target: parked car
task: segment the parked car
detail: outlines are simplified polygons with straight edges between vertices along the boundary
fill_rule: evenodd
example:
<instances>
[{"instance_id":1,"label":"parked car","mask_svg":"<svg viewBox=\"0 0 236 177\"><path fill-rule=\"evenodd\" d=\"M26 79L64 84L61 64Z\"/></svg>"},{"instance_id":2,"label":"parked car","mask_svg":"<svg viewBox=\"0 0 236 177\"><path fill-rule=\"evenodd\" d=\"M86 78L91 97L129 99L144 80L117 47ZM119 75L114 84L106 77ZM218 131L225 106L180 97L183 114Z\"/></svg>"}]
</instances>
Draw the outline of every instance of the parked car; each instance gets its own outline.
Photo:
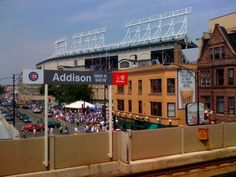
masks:
<instances>
[{"instance_id":1,"label":"parked car","mask_svg":"<svg viewBox=\"0 0 236 177\"><path fill-rule=\"evenodd\" d=\"M41 124L28 124L24 126L22 126L21 131L33 131L35 129L37 131L44 131L45 127Z\"/></svg>"},{"instance_id":2,"label":"parked car","mask_svg":"<svg viewBox=\"0 0 236 177\"><path fill-rule=\"evenodd\" d=\"M53 120L49 120L48 123L48 128L57 128L61 127L61 123L57 121Z\"/></svg>"},{"instance_id":3,"label":"parked car","mask_svg":"<svg viewBox=\"0 0 236 177\"><path fill-rule=\"evenodd\" d=\"M31 118L27 115L25 114L21 114L20 119L24 121L26 123L32 122Z\"/></svg>"},{"instance_id":4,"label":"parked car","mask_svg":"<svg viewBox=\"0 0 236 177\"><path fill-rule=\"evenodd\" d=\"M5 119L8 121L12 121L13 120L13 116L12 112L9 112L5 114Z\"/></svg>"},{"instance_id":5,"label":"parked car","mask_svg":"<svg viewBox=\"0 0 236 177\"><path fill-rule=\"evenodd\" d=\"M23 109L30 109L32 107L28 104L25 104L21 106Z\"/></svg>"},{"instance_id":6,"label":"parked car","mask_svg":"<svg viewBox=\"0 0 236 177\"><path fill-rule=\"evenodd\" d=\"M39 114L43 111L39 108L34 108L33 111L34 113Z\"/></svg>"},{"instance_id":7,"label":"parked car","mask_svg":"<svg viewBox=\"0 0 236 177\"><path fill-rule=\"evenodd\" d=\"M48 110L48 117L52 117L53 116L53 112L50 110Z\"/></svg>"}]
</instances>

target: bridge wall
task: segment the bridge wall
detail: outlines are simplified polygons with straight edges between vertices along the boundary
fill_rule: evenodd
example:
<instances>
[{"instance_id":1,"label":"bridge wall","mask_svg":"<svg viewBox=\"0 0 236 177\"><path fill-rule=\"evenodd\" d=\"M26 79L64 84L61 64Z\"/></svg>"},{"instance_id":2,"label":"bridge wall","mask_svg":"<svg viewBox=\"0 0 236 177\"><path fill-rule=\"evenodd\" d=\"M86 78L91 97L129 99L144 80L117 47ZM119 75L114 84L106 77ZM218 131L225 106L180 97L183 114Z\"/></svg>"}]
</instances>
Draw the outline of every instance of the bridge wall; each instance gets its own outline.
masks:
<instances>
[{"instance_id":1,"label":"bridge wall","mask_svg":"<svg viewBox=\"0 0 236 177\"><path fill-rule=\"evenodd\" d=\"M119 171L119 173L124 173L139 172L147 170L156 170L162 168L172 167L178 165L184 165L208 160L212 160L236 155L234 150L231 150L232 147L236 147L236 141L235 137L236 131L236 122L232 123L226 123L211 125L192 126L186 127L167 128L154 130L132 131L123 132L119 131L113 132L113 158L108 158L108 153L109 141L108 132L89 134L82 134L63 136L49 136L49 167L47 168L43 165L44 157L44 137L12 140L0 140L0 176L31 173L28 176L35 176L32 174L39 174L46 173L49 175L60 176L60 170L67 169L71 170L64 170L63 175L67 175L66 171L70 172L72 176L78 176L78 174L84 174L89 175L107 172ZM199 128L206 128L208 131L208 139L203 141L199 139ZM178 156L178 164L176 159ZM160 163L155 162L160 160Z\"/></svg>"},{"instance_id":2,"label":"bridge wall","mask_svg":"<svg viewBox=\"0 0 236 177\"><path fill-rule=\"evenodd\" d=\"M54 168L57 169L65 168L74 166L78 166L90 164L104 163L106 162L117 161L118 159L118 148L117 150L118 144L117 133L113 133L113 157L111 160L108 155L109 149L109 140L108 133L99 133L95 134L83 134L79 135L61 136L56 136L50 140L55 142L54 143L54 157Z\"/></svg>"}]
</instances>

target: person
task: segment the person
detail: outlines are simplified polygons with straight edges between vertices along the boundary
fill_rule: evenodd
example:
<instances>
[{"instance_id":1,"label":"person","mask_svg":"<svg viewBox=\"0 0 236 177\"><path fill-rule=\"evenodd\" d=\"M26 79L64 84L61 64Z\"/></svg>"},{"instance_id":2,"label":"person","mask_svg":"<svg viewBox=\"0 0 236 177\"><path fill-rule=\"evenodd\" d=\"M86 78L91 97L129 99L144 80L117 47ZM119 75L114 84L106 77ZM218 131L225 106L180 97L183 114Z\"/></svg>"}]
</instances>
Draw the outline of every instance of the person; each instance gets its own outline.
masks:
<instances>
[{"instance_id":1,"label":"person","mask_svg":"<svg viewBox=\"0 0 236 177\"><path fill-rule=\"evenodd\" d=\"M65 128L65 134L69 134L69 131L67 125Z\"/></svg>"},{"instance_id":2,"label":"person","mask_svg":"<svg viewBox=\"0 0 236 177\"><path fill-rule=\"evenodd\" d=\"M23 137L24 138L26 138L26 130L24 130L22 131Z\"/></svg>"},{"instance_id":3,"label":"person","mask_svg":"<svg viewBox=\"0 0 236 177\"><path fill-rule=\"evenodd\" d=\"M33 131L34 137L36 133L36 129L34 127Z\"/></svg>"},{"instance_id":4,"label":"person","mask_svg":"<svg viewBox=\"0 0 236 177\"><path fill-rule=\"evenodd\" d=\"M63 127L61 125L60 127L59 131L60 129L60 134L64 133L63 132Z\"/></svg>"}]
</instances>

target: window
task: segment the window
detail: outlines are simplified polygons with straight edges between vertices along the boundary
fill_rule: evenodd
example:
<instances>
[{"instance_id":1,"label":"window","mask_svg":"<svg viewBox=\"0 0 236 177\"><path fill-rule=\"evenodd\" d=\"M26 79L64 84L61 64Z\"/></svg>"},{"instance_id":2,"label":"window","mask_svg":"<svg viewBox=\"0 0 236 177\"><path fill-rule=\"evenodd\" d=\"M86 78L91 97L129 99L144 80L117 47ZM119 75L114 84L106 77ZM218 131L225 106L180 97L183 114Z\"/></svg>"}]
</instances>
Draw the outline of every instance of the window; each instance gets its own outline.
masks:
<instances>
[{"instance_id":1,"label":"window","mask_svg":"<svg viewBox=\"0 0 236 177\"><path fill-rule=\"evenodd\" d=\"M214 51L212 47L210 50L210 59L213 60L214 56Z\"/></svg>"},{"instance_id":2,"label":"window","mask_svg":"<svg viewBox=\"0 0 236 177\"><path fill-rule=\"evenodd\" d=\"M224 70L222 69L217 69L216 72L216 85L219 86L224 85Z\"/></svg>"},{"instance_id":3,"label":"window","mask_svg":"<svg viewBox=\"0 0 236 177\"><path fill-rule=\"evenodd\" d=\"M235 69L232 68L228 69L228 85L234 85L234 70Z\"/></svg>"},{"instance_id":4,"label":"window","mask_svg":"<svg viewBox=\"0 0 236 177\"><path fill-rule=\"evenodd\" d=\"M132 81L130 79L128 82L128 94L131 94L132 92Z\"/></svg>"},{"instance_id":5,"label":"window","mask_svg":"<svg viewBox=\"0 0 236 177\"><path fill-rule=\"evenodd\" d=\"M235 114L235 107L234 109L235 105L235 101L234 97L228 97L228 114L231 115Z\"/></svg>"},{"instance_id":6,"label":"window","mask_svg":"<svg viewBox=\"0 0 236 177\"><path fill-rule=\"evenodd\" d=\"M167 109L168 115L166 116L171 117L175 117L175 103L167 103L167 107L168 111Z\"/></svg>"},{"instance_id":7,"label":"window","mask_svg":"<svg viewBox=\"0 0 236 177\"><path fill-rule=\"evenodd\" d=\"M132 100L128 100L128 111L131 112L132 112Z\"/></svg>"},{"instance_id":8,"label":"window","mask_svg":"<svg viewBox=\"0 0 236 177\"><path fill-rule=\"evenodd\" d=\"M217 104L216 111L217 113L224 114L224 97L216 97L216 103L217 101L216 106Z\"/></svg>"},{"instance_id":9,"label":"window","mask_svg":"<svg viewBox=\"0 0 236 177\"><path fill-rule=\"evenodd\" d=\"M78 66L78 60L74 60L74 66Z\"/></svg>"},{"instance_id":10,"label":"window","mask_svg":"<svg viewBox=\"0 0 236 177\"><path fill-rule=\"evenodd\" d=\"M204 87L209 87L210 85L210 79L207 77L205 77L201 79L201 85Z\"/></svg>"},{"instance_id":11,"label":"window","mask_svg":"<svg viewBox=\"0 0 236 177\"><path fill-rule=\"evenodd\" d=\"M219 59L220 57L220 49L221 48L218 47L214 48L214 57L215 59Z\"/></svg>"},{"instance_id":12,"label":"window","mask_svg":"<svg viewBox=\"0 0 236 177\"><path fill-rule=\"evenodd\" d=\"M160 79L152 79L150 80L151 84L151 93L161 93L162 91L162 80Z\"/></svg>"},{"instance_id":13,"label":"window","mask_svg":"<svg viewBox=\"0 0 236 177\"><path fill-rule=\"evenodd\" d=\"M142 101L139 101L138 104L139 108L138 106L139 112L140 113L142 113Z\"/></svg>"},{"instance_id":14,"label":"window","mask_svg":"<svg viewBox=\"0 0 236 177\"><path fill-rule=\"evenodd\" d=\"M220 49L221 49L221 58L225 58L225 50L223 45Z\"/></svg>"},{"instance_id":15,"label":"window","mask_svg":"<svg viewBox=\"0 0 236 177\"><path fill-rule=\"evenodd\" d=\"M225 50L224 46L219 47L211 48L209 50L210 60L216 59L225 58Z\"/></svg>"},{"instance_id":16,"label":"window","mask_svg":"<svg viewBox=\"0 0 236 177\"><path fill-rule=\"evenodd\" d=\"M141 95L142 95L142 80L138 80L138 94Z\"/></svg>"},{"instance_id":17,"label":"window","mask_svg":"<svg viewBox=\"0 0 236 177\"><path fill-rule=\"evenodd\" d=\"M123 85L121 86L117 86L117 93L122 94L124 94L124 86Z\"/></svg>"},{"instance_id":18,"label":"window","mask_svg":"<svg viewBox=\"0 0 236 177\"><path fill-rule=\"evenodd\" d=\"M167 93L175 93L175 79L173 78L169 79L167 79Z\"/></svg>"},{"instance_id":19,"label":"window","mask_svg":"<svg viewBox=\"0 0 236 177\"><path fill-rule=\"evenodd\" d=\"M118 98L117 103L117 109L120 111L124 111L124 100L119 100Z\"/></svg>"},{"instance_id":20,"label":"window","mask_svg":"<svg viewBox=\"0 0 236 177\"><path fill-rule=\"evenodd\" d=\"M210 109L211 104L209 103L211 103L210 100L210 96L205 96L204 100L205 98L205 107L206 109Z\"/></svg>"},{"instance_id":21,"label":"window","mask_svg":"<svg viewBox=\"0 0 236 177\"><path fill-rule=\"evenodd\" d=\"M160 102L151 102L151 115L158 116L162 116L162 103Z\"/></svg>"},{"instance_id":22,"label":"window","mask_svg":"<svg viewBox=\"0 0 236 177\"><path fill-rule=\"evenodd\" d=\"M120 63L120 68L129 68L130 67L130 63L128 61L124 61Z\"/></svg>"}]
</instances>

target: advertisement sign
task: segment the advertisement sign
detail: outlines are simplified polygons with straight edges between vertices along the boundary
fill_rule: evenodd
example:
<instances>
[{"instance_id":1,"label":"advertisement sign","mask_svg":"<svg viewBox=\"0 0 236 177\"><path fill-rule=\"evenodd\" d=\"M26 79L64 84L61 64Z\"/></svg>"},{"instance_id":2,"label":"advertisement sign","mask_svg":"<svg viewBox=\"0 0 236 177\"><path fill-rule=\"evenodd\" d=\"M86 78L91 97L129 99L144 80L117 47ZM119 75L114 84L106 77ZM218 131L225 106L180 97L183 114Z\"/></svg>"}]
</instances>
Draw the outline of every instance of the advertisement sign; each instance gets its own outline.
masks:
<instances>
[{"instance_id":1,"label":"advertisement sign","mask_svg":"<svg viewBox=\"0 0 236 177\"><path fill-rule=\"evenodd\" d=\"M113 78L112 85L127 85L128 83L128 73L126 72L113 72L112 76Z\"/></svg>"},{"instance_id":2,"label":"advertisement sign","mask_svg":"<svg viewBox=\"0 0 236 177\"><path fill-rule=\"evenodd\" d=\"M191 70L184 70L180 69L182 70L178 70L178 109L184 109L186 104L189 103L195 102L195 72L194 72Z\"/></svg>"},{"instance_id":3,"label":"advertisement sign","mask_svg":"<svg viewBox=\"0 0 236 177\"><path fill-rule=\"evenodd\" d=\"M197 105L198 103L187 103L186 108L186 121L187 125L197 125L198 123L198 114L197 109L198 111ZM204 114L204 105L203 103L199 103L199 121L200 124L204 124L205 123Z\"/></svg>"}]
</instances>

